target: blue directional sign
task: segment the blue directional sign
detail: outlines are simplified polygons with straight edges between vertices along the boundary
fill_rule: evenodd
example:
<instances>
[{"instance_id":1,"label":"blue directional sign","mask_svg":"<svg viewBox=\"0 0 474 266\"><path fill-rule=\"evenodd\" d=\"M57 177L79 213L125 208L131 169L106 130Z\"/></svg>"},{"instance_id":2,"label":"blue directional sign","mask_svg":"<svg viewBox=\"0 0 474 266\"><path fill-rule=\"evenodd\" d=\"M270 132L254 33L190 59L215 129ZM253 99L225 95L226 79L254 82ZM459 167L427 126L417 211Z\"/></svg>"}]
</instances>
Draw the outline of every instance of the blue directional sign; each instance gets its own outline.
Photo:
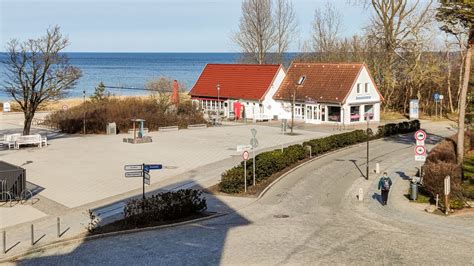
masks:
<instances>
[{"instance_id":1,"label":"blue directional sign","mask_svg":"<svg viewBox=\"0 0 474 266\"><path fill-rule=\"evenodd\" d=\"M435 101L439 101L440 99L440 94L436 92L436 94L435 92L433 96Z\"/></svg>"},{"instance_id":2,"label":"blue directional sign","mask_svg":"<svg viewBox=\"0 0 474 266\"><path fill-rule=\"evenodd\" d=\"M145 170L149 171L150 170L158 170L163 168L162 164L149 164L145 165Z\"/></svg>"}]
</instances>

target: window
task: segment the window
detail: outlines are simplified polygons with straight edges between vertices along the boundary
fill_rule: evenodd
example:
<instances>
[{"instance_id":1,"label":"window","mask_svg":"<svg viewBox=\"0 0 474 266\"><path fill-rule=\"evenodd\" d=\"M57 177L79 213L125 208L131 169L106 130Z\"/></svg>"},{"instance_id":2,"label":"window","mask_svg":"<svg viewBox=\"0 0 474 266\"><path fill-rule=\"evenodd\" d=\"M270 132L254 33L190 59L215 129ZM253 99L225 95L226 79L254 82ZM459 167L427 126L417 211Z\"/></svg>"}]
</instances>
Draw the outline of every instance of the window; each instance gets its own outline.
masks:
<instances>
[{"instance_id":1,"label":"window","mask_svg":"<svg viewBox=\"0 0 474 266\"><path fill-rule=\"evenodd\" d=\"M366 117L369 116L370 120L373 120L374 118L374 110L373 105L365 105L364 108L364 120L367 121Z\"/></svg>"},{"instance_id":2,"label":"window","mask_svg":"<svg viewBox=\"0 0 474 266\"><path fill-rule=\"evenodd\" d=\"M350 121L352 122L356 122L360 121L360 106L351 106L350 109Z\"/></svg>"},{"instance_id":3,"label":"window","mask_svg":"<svg viewBox=\"0 0 474 266\"><path fill-rule=\"evenodd\" d=\"M304 76L301 76L297 82L297 85L302 85L304 82L306 78L306 76L302 75Z\"/></svg>"},{"instance_id":4,"label":"window","mask_svg":"<svg viewBox=\"0 0 474 266\"><path fill-rule=\"evenodd\" d=\"M357 94L361 93L360 92L360 83L357 83Z\"/></svg>"},{"instance_id":5,"label":"window","mask_svg":"<svg viewBox=\"0 0 474 266\"><path fill-rule=\"evenodd\" d=\"M368 92L369 83L365 83L365 93L369 93Z\"/></svg>"},{"instance_id":6,"label":"window","mask_svg":"<svg viewBox=\"0 0 474 266\"><path fill-rule=\"evenodd\" d=\"M341 122L341 107L337 106L328 106L328 121L333 122Z\"/></svg>"}]
</instances>

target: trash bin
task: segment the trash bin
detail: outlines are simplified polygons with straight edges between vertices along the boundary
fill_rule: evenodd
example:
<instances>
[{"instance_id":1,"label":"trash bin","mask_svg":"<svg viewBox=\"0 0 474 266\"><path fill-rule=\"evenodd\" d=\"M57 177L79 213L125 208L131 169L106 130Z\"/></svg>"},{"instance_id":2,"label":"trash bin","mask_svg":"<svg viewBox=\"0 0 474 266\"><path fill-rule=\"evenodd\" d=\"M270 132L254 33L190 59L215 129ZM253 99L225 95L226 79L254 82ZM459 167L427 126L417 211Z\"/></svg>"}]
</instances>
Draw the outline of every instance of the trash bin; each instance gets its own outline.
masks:
<instances>
[{"instance_id":1,"label":"trash bin","mask_svg":"<svg viewBox=\"0 0 474 266\"><path fill-rule=\"evenodd\" d=\"M414 182L410 183L410 198L411 200L415 200L417 199L418 189L417 183L412 183Z\"/></svg>"}]
</instances>

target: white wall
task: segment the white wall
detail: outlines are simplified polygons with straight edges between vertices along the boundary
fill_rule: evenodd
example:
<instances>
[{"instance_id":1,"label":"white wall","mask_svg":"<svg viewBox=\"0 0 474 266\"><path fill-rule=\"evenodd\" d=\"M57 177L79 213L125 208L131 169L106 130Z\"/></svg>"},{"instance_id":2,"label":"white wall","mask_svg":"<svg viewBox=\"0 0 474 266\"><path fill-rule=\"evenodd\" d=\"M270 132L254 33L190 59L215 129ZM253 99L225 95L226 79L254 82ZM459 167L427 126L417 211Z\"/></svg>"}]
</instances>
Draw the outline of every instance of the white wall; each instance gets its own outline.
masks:
<instances>
[{"instance_id":1,"label":"white wall","mask_svg":"<svg viewBox=\"0 0 474 266\"><path fill-rule=\"evenodd\" d=\"M264 114L273 116L277 116L280 120L283 113L284 115L284 111L282 107L281 103L274 100L273 97L279 88L284 79L286 75L285 71L283 69L281 66L274 80L266 94L262 103L264 108Z\"/></svg>"},{"instance_id":2,"label":"white wall","mask_svg":"<svg viewBox=\"0 0 474 266\"><path fill-rule=\"evenodd\" d=\"M374 83L373 83L365 66L364 66L359 75L357 80L354 84L344 104L344 123L350 124L350 106L359 105L360 107L360 113L361 117L360 121L364 121L362 117L364 113L364 105L374 105L374 119L371 121L380 121L380 102L381 98L376 89ZM368 93L365 92L365 83L368 83ZM358 82L360 85L360 93L357 93L357 86Z\"/></svg>"}]
</instances>

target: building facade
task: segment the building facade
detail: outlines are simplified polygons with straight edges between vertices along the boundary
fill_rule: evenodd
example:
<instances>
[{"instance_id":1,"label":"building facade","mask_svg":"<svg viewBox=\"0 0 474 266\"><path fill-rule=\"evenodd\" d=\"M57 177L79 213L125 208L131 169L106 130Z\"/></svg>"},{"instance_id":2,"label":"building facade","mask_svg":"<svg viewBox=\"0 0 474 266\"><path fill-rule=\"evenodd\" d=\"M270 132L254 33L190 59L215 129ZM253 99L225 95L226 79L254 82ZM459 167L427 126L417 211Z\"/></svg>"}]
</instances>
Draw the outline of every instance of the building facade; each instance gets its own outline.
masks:
<instances>
[{"instance_id":1,"label":"building facade","mask_svg":"<svg viewBox=\"0 0 474 266\"><path fill-rule=\"evenodd\" d=\"M337 123L346 125L365 122L367 118L376 122L380 121L380 104L383 99L370 74L367 68L364 64L356 63L335 64L329 63L293 63L288 70L285 79L274 96L274 100L280 103L281 107L281 112L277 117L287 119L291 119L292 102L295 105L294 110L296 120L304 121L307 123L317 124L328 123Z\"/></svg>"},{"instance_id":2,"label":"building facade","mask_svg":"<svg viewBox=\"0 0 474 266\"><path fill-rule=\"evenodd\" d=\"M281 104L272 97L279 88L285 77L285 71L281 65L228 64L207 64L189 94L194 102L199 103L204 112L211 113L220 113L224 117L246 118L260 120L275 119L275 113L280 113Z\"/></svg>"}]
</instances>

